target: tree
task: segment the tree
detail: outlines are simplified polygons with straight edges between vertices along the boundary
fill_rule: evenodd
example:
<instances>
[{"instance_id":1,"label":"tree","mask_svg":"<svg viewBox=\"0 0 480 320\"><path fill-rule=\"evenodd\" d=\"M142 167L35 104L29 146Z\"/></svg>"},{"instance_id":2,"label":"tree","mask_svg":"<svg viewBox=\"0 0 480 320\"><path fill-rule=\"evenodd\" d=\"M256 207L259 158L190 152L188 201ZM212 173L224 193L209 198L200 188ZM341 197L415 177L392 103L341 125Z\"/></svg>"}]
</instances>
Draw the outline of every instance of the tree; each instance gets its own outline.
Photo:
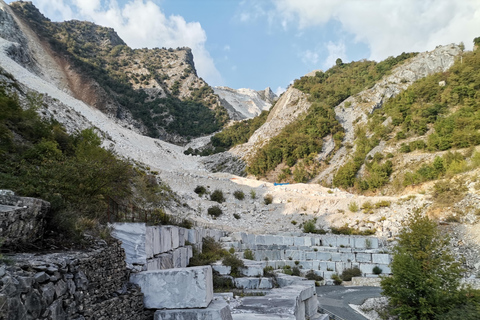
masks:
<instances>
[{"instance_id":1,"label":"tree","mask_svg":"<svg viewBox=\"0 0 480 320\"><path fill-rule=\"evenodd\" d=\"M394 314L399 315L401 319L436 319L438 315L444 314L456 305L462 269L459 262L456 262L448 247L448 238L441 234L435 222L415 211L410 218L407 224L400 233L398 242L393 249L393 260L391 264L392 276L383 278L381 282L383 294L389 297Z\"/></svg>"}]
</instances>

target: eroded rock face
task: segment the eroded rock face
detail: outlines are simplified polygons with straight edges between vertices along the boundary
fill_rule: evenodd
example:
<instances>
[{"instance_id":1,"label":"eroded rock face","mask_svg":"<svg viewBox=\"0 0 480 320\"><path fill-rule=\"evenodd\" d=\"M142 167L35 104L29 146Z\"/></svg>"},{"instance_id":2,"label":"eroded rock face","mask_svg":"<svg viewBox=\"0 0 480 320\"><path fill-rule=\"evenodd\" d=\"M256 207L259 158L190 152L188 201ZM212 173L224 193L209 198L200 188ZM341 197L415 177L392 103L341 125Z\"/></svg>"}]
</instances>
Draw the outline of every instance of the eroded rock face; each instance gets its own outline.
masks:
<instances>
[{"instance_id":1,"label":"eroded rock face","mask_svg":"<svg viewBox=\"0 0 480 320\"><path fill-rule=\"evenodd\" d=\"M311 105L307 100L307 96L302 92L297 89L290 87L280 98L270 112L266 122L252 135L246 144L239 145L231 149L230 152L246 161L251 157L272 138L279 134L283 128L297 119L301 115L305 113L309 109Z\"/></svg>"},{"instance_id":2,"label":"eroded rock face","mask_svg":"<svg viewBox=\"0 0 480 320\"><path fill-rule=\"evenodd\" d=\"M15 196L13 192L9 192L5 190L1 190L0 195L0 236L3 240L5 245L15 245L25 243L32 243L39 239L43 236L45 223L44 219L50 208L50 203L40 199Z\"/></svg>"}]
</instances>

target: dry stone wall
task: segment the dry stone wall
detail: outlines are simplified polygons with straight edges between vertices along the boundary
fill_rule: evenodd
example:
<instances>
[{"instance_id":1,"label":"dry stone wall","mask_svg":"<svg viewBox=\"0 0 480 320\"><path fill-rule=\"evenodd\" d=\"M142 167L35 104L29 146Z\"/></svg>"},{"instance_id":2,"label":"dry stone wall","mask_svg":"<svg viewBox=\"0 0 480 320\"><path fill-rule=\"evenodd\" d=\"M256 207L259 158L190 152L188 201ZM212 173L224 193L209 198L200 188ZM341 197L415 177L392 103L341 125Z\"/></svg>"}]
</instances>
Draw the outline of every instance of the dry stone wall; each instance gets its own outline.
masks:
<instances>
[{"instance_id":1,"label":"dry stone wall","mask_svg":"<svg viewBox=\"0 0 480 320\"><path fill-rule=\"evenodd\" d=\"M23 197L16 196L12 191L6 190L0 190L0 237L6 246L33 242L43 236L45 222L44 219L50 207L50 203L40 199Z\"/></svg>"},{"instance_id":2,"label":"dry stone wall","mask_svg":"<svg viewBox=\"0 0 480 320\"><path fill-rule=\"evenodd\" d=\"M0 265L0 319L126 319L150 319L152 315L144 311L143 296L138 286L128 283L128 276L125 261L125 253L118 242L108 244L100 240L92 251L82 252L57 253L44 255L24 254L12 257L13 265Z\"/></svg>"}]
</instances>

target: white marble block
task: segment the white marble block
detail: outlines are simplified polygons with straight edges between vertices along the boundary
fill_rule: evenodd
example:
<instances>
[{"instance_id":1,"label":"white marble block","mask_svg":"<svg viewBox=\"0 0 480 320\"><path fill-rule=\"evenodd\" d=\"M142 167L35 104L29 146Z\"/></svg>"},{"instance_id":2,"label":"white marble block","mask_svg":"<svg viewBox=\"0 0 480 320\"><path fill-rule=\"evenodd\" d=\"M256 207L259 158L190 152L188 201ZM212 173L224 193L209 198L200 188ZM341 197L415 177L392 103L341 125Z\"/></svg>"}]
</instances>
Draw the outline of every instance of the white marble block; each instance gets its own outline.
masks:
<instances>
[{"instance_id":1,"label":"white marble block","mask_svg":"<svg viewBox=\"0 0 480 320\"><path fill-rule=\"evenodd\" d=\"M130 281L139 285L144 295L144 303L146 308L151 309L168 309L191 308L206 308L212 300L213 296L213 285L212 270L210 266L202 266L200 267L172 269L166 270L146 271L130 275Z\"/></svg>"}]
</instances>

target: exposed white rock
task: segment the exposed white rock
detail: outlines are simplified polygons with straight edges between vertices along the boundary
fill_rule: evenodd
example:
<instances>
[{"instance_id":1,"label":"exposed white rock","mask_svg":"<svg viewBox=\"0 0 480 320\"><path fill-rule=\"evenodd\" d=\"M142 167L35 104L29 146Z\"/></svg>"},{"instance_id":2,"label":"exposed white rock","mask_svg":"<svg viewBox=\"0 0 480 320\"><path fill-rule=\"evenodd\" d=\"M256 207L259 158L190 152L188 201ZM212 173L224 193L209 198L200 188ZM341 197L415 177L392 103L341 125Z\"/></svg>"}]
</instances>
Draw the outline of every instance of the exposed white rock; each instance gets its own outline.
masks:
<instances>
[{"instance_id":1,"label":"exposed white rock","mask_svg":"<svg viewBox=\"0 0 480 320\"><path fill-rule=\"evenodd\" d=\"M166 310L159 310L155 312L154 316L154 320L219 320L232 320L232 316L227 302L222 299L213 300L207 308L182 309Z\"/></svg>"},{"instance_id":2,"label":"exposed white rock","mask_svg":"<svg viewBox=\"0 0 480 320\"><path fill-rule=\"evenodd\" d=\"M227 110L232 119L237 120L252 118L258 115L265 110L269 110L273 101L276 97L274 93L268 88L263 91L257 91L250 89L233 89L226 87L214 87L214 93L218 95L222 104Z\"/></svg>"},{"instance_id":3,"label":"exposed white rock","mask_svg":"<svg viewBox=\"0 0 480 320\"><path fill-rule=\"evenodd\" d=\"M144 303L146 308L153 309L205 308L208 307L213 297L213 285L212 270L210 266L203 266L199 267L171 269L167 270L146 271L130 275L130 281L139 285L144 295Z\"/></svg>"}]
</instances>

